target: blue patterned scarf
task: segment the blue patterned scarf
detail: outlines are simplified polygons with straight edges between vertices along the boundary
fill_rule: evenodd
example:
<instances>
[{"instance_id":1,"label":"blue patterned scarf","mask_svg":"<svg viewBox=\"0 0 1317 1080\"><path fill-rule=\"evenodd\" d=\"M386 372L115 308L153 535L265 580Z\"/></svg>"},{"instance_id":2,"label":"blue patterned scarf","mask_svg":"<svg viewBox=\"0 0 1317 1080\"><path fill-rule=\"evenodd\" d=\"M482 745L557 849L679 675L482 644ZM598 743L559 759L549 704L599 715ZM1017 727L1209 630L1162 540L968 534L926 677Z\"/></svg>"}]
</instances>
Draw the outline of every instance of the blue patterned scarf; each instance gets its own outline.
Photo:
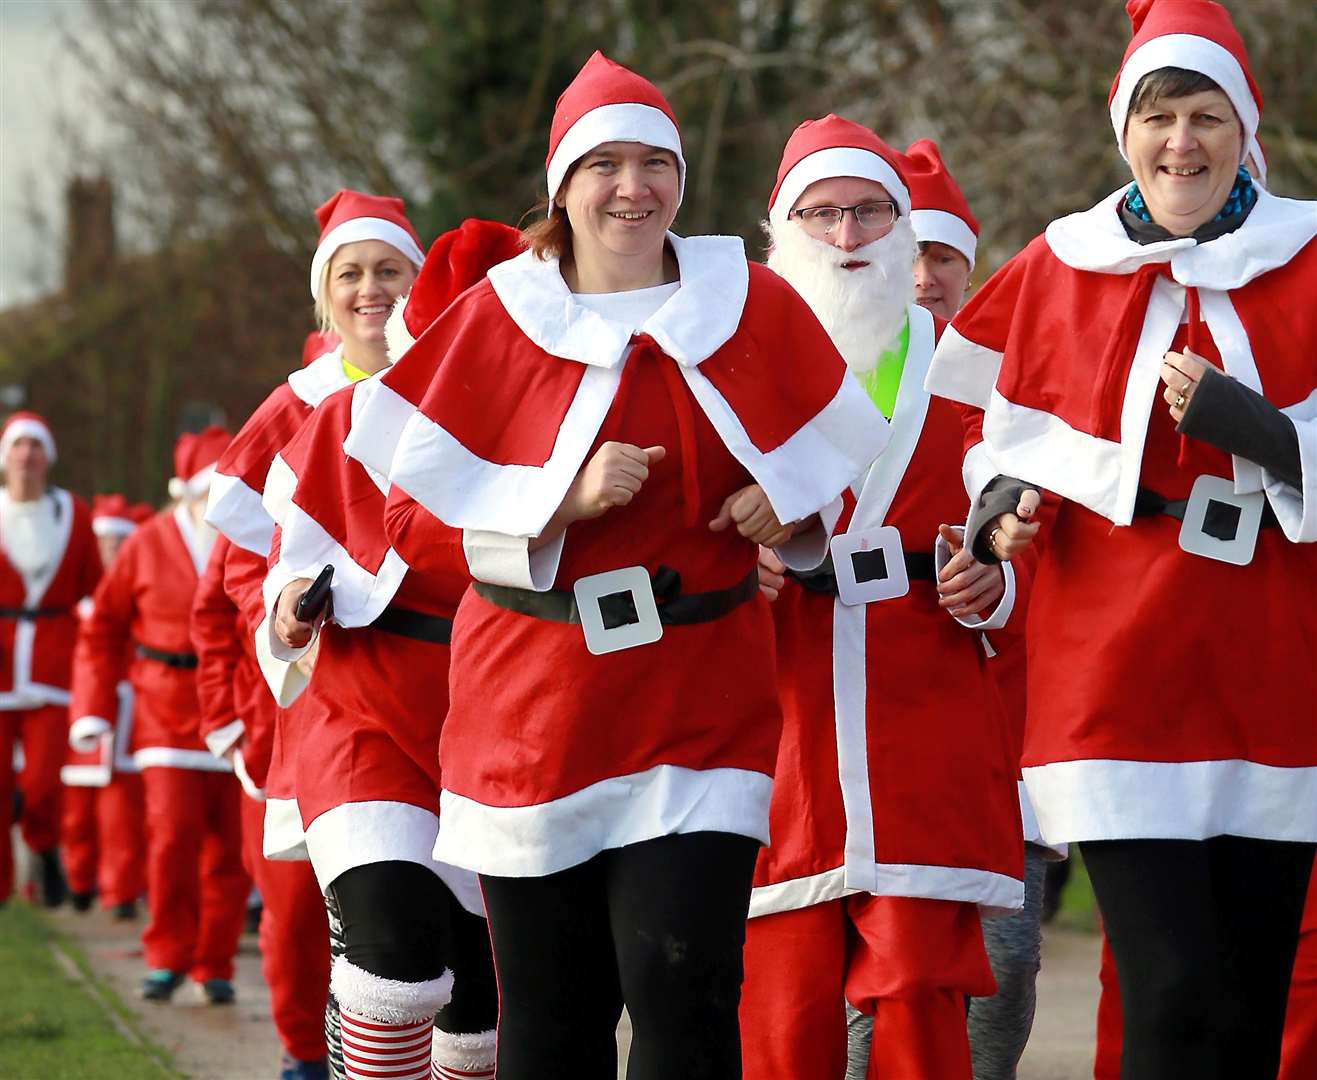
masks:
<instances>
[{"instance_id":1,"label":"blue patterned scarf","mask_svg":"<svg viewBox=\"0 0 1317 1080\"><path fill-rule=\"evenodd\" d=\"M1251 177L1245 168L1241 165L1230 193L1220 212L1212 219L1213 223L1222 221L1251 209L1258 197ZM1136 182L1132 182L1127 190L1125 198L1125 206L1129 212L1143 222L1152 223L1153 221Z\"/></svg>"}]
</instances>

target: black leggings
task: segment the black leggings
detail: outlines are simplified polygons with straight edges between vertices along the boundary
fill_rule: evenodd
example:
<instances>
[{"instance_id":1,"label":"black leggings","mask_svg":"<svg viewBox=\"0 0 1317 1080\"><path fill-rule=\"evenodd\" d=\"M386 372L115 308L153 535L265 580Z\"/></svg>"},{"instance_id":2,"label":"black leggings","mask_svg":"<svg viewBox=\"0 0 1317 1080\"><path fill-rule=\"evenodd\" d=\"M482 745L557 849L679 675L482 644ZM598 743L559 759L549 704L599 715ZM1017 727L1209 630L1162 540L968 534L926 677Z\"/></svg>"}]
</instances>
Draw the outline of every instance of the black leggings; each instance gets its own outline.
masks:
<instances>
[{"instance_id":1,"label":"black leggings","mask_svg":"<svg viewBox=\"0 0 1317 1080\"><path fill-rule=\"evenodd\" d=\"M340 951L352 965L383 978L405 982L421 982L440 978L447 968L454 972L452 999L436 1016L436 1026L446 1032L468 1034L492 1030L497 1023L498 1003L488 931L485 920L464 910L444 883L429 869L412 862L394 861L362 865L345 871L330 884L329 899L340 926Z\"/></svg>"},{"instance_id":2,"label":"black leggings","mask_svg":"<svg viewBox=\"0 0 1317 1080\"><path fill-rule=\"evenodd\" d=\"M1165 840L1090 841L1080 845L1101 911L1116 967L1125 1017L1120 1080L1158 1080L1180 1076L1203 1080L1269 1080L1277 1074L1287 999L1315 845L1223 836L1201 841Z\"/></svg>"},{"instance_id":3,"label":"black leggings","mask_svg":"<svg viewBox=\"0 0 1317 1080\"><path fill-rule=\"evenodd\" d=\"M501 995L498 1080L615 1080L617 1069L615 1031L625 1001L634 1031L628 1067L628 1080L736 1080L742 1075L738 1011L743 970L742 952L757 842L744 836L708 832L667 836L605 852L568 870L538 878L482 877Z\"/></svg>"}]
</instances>

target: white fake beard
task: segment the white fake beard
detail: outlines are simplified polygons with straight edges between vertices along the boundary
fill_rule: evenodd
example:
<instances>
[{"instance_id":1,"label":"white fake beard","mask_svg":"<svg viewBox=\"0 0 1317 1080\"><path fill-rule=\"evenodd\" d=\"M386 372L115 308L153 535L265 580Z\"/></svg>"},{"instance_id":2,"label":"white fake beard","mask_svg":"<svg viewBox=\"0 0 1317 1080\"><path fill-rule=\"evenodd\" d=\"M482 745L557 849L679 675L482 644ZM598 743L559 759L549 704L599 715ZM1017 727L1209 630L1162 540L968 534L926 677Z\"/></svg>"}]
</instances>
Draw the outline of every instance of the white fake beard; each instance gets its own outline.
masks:
<instances>
[{"instance_id":1,"label":"white fake beard","mask_svg":"<svg viewBox=\"0 0 1317 1080\"><path fill-rule=\"evenodd\" d=\"M401 357L415 342L404 320L403 313L410 295L410 290L396 299L384 328L387 355L390 363L396 363Z\"/></svg>"},{"instance_id":2,"label":"white fake beard","mask_svg":"<svg viewBox=\"0 0 1317 1080\"><path fill-rule=\"evenodd\" d=\"M851 370L859 374L872 370L904 325L908 306L914 299L913 266L918 250L909 216L901 216L886 235L849 253L811 236L794 220L763 224L772 245L766 264L794 287L815 313ZM842 270L842 264L851 261L867 261L869 265L858 269Z\"/></svg>"}]
</instances>

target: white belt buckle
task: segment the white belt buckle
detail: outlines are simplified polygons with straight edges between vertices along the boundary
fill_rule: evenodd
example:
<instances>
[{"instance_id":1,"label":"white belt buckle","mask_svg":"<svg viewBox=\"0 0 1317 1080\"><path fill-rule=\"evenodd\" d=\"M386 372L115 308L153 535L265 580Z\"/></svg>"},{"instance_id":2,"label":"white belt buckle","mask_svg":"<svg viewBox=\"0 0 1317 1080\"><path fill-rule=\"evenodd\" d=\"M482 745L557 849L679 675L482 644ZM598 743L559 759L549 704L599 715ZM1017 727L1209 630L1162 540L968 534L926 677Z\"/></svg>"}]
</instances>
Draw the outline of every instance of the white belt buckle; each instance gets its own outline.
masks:
<instances>
[{"instance_id":1,"label":"white belt buckle","mask_svg":"<svg viewBox=\"0 0 1317 1080\"><path fill-rule=\"evenodd\" d=\"M1231 480L1206 474L1198 477L1191 491L1179 536L1179 546L1185 551L1199 556L1240 566L1249 564L1253 557L1265 503L1265 495L1260 492L1243 495L1236 494ZM1225 538L1203 531L1209 524L1209 515L1214 531L1228 534Z\"/></svg>"},{"instance_id":2,"label":"white belt buckle","mask_svg":"<svg viewBox=\"0 0 1317 1080\"><path fill-rule=\"evenodd\" d=\"M602 655L655 642L662 637L663 631L649 573L640 565L588 576L577 580L573 588L587 648L593 655ZM613 626L606 625L600 605L602 599L619 594L629 594L635 610L636 620Z\"/></svg>"},{"instance_id":3,"label":"white belt buckle","mask_svg":"<svg viewBox=\"0 0 1317 1080\"><path fill-rule=\"evenodd\" d=\"M910 589L900 532L895 526L882 526L876 528L844 533L833 538L830 546L839 599L849 607L905 596Z\"/></svg>"}]
</instances>

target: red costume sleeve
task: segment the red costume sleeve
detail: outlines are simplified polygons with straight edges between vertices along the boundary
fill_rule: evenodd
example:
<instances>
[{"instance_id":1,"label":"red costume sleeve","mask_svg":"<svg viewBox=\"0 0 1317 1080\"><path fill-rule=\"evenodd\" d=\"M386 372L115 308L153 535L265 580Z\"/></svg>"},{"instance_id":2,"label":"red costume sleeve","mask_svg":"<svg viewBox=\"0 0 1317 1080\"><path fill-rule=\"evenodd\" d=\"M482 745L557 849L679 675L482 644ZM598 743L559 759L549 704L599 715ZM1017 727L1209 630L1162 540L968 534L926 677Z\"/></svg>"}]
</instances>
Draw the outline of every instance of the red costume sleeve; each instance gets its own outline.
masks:
<instances>
[{"instance_id":1,"label":"red costume sleeve","mask_svg":"<svg viewBox=\"0 0 1317 1080\"><path fill-rule=\"evenodd\" d=\"M204 737L234 722L237 717L234 692L235 673L242 654L237 635L240 614L225 589L226 554L231 544L222 534L216 541L194 597L190 629L193 646L198 658L196 685L201 708L200 733Z\"/></svg>"},{"instance_id":2,"label":"red costume sleeve","mask_svg":"<svg viewBox=\"0 0 1317 1080\"><path fill-rule=\"evenodd\" d=\"M132 627L137 611L135 592L141 549L140 532L127 538L110 569L100 580L94 591L91 611L80 622L74 656L70 709L70 719L75 720L85 716L94 716L105 720L113 726L118 717L118 683L123 678L132 638Z\"/></svg>"}]
</instances>

